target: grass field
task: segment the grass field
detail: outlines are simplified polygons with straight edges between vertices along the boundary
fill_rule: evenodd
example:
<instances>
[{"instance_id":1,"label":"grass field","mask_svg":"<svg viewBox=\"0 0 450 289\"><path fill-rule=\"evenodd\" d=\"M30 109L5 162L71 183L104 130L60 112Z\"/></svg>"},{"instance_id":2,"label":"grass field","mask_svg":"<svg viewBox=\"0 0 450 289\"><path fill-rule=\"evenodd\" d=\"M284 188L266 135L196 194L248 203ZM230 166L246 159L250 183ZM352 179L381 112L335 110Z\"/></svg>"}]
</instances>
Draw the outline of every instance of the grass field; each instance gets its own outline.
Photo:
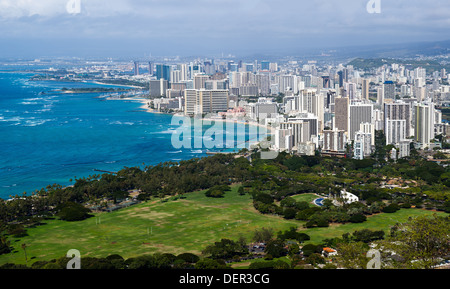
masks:
<instances>
[{"instance_id":1,"label":"grass field","mask_svg":"<svg viewBox=\"0 0 450 289\"><path fill-rule=\"evenodd\" d=\"M298 202L300 202L304 201L310 203L310 206L315 206L315 205L311 203L316 199L321 197L315 194L302 194L300 195L296 195L291 197L294 199Z\"/></svg>"},{"instance_id":2,"label":"grass field","mask_svg":"<svg viewBox=\"0 0 450 289\"><path fill-rule=\"evenodd\" d=\"M360 224L332 225L328 228L302 229L303 222L292 220L285 220L279 217L270 215L262 215L253 208L252 201L249 195L240 196L237 192L237 187L233 187L231 191L226 193L225 197L220 199L206 198L203 192L198 192L186 194L184 199L173 200L165 202L151 201L110 213L100 213L89 219L78 222L66 222L58 220L48 220L45 225L28 229L28 236L18 239L9 239L16 252L0 256L0 265L7 263L25 264L25 255L21 247L24 242L27 246L26 251L29 265L38 260L49 260L65 256L68 250L73 249L79 250L82 257L105 257L112 254L118 254L126 258L155 252L179 254L185 252L190 252L198 254L208 245L223 238L236 239L241 235L249 240L256 228L270 227L277 231L286 230L292 226L299 227L312 237L311 242L317 242L325 238L339 237L344 233L364 228L388 230L390 226L398 222L406 221L410 216L434 213L429 211L416 209L405 209L393 214L381 214L369 217L367 222ZM305 196L301 197L315 199L315 195Z\"/></svg>"}]
</instances>

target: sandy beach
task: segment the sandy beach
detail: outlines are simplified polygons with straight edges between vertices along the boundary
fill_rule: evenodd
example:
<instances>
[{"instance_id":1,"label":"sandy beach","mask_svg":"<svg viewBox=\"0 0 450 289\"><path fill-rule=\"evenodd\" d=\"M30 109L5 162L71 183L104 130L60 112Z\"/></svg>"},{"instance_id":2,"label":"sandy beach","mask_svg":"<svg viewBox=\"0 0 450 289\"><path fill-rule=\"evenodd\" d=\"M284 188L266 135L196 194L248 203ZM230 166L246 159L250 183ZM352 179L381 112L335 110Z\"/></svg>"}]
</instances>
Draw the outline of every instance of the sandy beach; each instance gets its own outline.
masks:
<instances>
[{"instance_id":1,"label":"sandy beach","mask_svg":"<svg viewBox=\"0 0 450 289\"><path fill-rule=\"evenodd\" d=\"M274 128L270 126L267 126L258 122L234 118L228 118L214 117L212 118L202 118L203 121L228 123L240 124L262 128L266 130L267 134L273 136ZM126 98L120 98L121 100L138 101L142 104L140 108L150 113L157 113L164 114L164 112L161 112L154 109L149 108L149 104L150 100L145 98L137 97L128 97ZM254 146L258 146L262 140L248 140L248 149ZM176 115L182 117L186 116L182 113L172 114L172 115ZM258 134L262 134L259 131Z\"/></svg>"},{"instance_id":2,"label":"sandy beach","mask_svg":"<svg viewBox=\"0 0 450 289\"><path fill-rule=\"evenodd\" d=\"M254 121L250 121L234 118L222 118L219 117L215 118L203 118L203 121L220 122L239 124L245 124L251 126L255 126L267 129L270 133L273 133L274 129L273 127L262 124ZM146 111L152 113L162 113L162 112L149 108L149 99L141 98L135 98L129 97L131 98L122 98L120 99L127 100L136 100L141 102L142 104L141 108ZM185 114L181 115L179 116L185 116L183 115Z\"/></svg>"}]
</instances>

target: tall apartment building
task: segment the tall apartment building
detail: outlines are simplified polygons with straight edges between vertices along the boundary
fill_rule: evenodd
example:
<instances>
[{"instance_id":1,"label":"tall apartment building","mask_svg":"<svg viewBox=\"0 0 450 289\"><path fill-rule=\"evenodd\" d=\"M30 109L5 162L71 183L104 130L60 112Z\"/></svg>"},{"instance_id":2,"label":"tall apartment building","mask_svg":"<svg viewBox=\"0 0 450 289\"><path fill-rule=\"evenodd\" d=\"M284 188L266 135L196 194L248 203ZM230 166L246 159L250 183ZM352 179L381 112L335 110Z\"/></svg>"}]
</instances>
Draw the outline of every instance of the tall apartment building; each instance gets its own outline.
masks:
<instances>
[{"instance_id":1,"label":"tall apartment building","mask_svg":"<svg viewBox=\"0 0 450 289\"><path fill-rule=\"evenodd\" d=\"M150 80L149 85L149 93L151 97L159 97L166 96L166 92L168 88L168 81L164 79L159 79L161 80Z\"/></svg>"},{"instance_id":2,"label":"tall apartment building","mask_svg":"<svg viewBox=\"0 0 450 289\"><path fill-rule=\"evenodd\" d=\"M199 114L214 113L218 112L227 111L229 107L229 99L228 90L207 90L189 89L184 90L185 102L185 114L193 115Z\"/></svg>"},{"instance_id":3,"label":"tall apartment building","mask_svg":"<svg viewBox=\"0 0 450 289\"><path fill-rule=\"evenodd\" d=\"M384 115L385 130L386 132L386 127L387 121L385 120L405 120L405 133L406 137L408 137L412 135L411 124L411 107L409 103L400 102L397 102L393 103L385 103L384 106Z\"/></svg>"},{"instance_id":4,"label":"tall apartment building","mask_svg":"<svg viewBox=\"0 0 450 289\"><path fill-rule=\"evenodd\" d=\"M359 159L361 160L371 155L372 151L372 146L371 141L372 137L370 133L366 133L361 131L359 131L355 133L355 134L353 150L354 156L355 159Z\"/></svg>"},{"instance_id":5,"label":"tall apartment building","mask_svg":"<svg viewBox=\"0 0 450 289\"><path fill-rule=\"evenodd\" d=\"M369 104L358 104L356 105L350 105L349 110L349 139L354 141L355 133L360 130L360 125L363 123L372 123L373 121L373 105Z\"/></svg>"},{"instance_id":6,"label":"tall apartment building","mask_svg":"<svg viewBox=\"0 0 450 289\"><path fill-rule=\"evenodd\" d=\"M136 76L140 75L139 64L139 62L135 61L134 64L134 75Z\"/></svg>"},{"instance_id":7,"label":"tall apartment building","mask_svg":"<svg viewBox=\"0 0 450 289\"><path fill-rule=\"evenodd\" d=\"M349 99L346 97L338 97L336 98L335 99L335 114L334 129L341 130L348 132L349 130Z\"/></svg>"},{"instance_id":8,"label":"tall apartment building","mask_svg":"<svg viewBox=\"0 0 450 289\"><path fill-rule=\"evenodd\" d=\"M340 152L345 152L345 146L347 142L346 132L343 130L325 130L323 133L323 144L322 149L323 151Z\"/></svg>"},{"instance_id":9,"label":"tall apartment building","mask_svg":"<svg viewBox=\"0 0 450 289\"><path fill-rule=\"evenodd\" d=\"M194 87L192 88L200 90L201 89L205 89L205 84L210 78L210 76L205 74L196 74L195 76L194 74L193 81Z\"/></svg>"},{"instance_id":10,"label":"tall apartment building","mask_svg":"<svg viewBox=\"0 0 450 289\"><path fill-rule=\"evenodd\" d=\"M325 97L321 93L317 93L316 89L305 89L300 91L300 102L298 111L310 113L314 115L318 118L319 126L319 132L323 131L324 127L324 119Z\"/></svg>"},{"instance_id":11,"label":"tall apartment building","mask_svg":"<svg viewBox=\"0 0 450 289\"><path fill-rule=\"evenodd\" d=\"M163 79L170 81L170 66L161 64L157 64L156 67L156 76L158 80Z\"/></svg>"},{"instance_id":12,"label":"tall apartment building","mask_svg":"<svg viewBox=\"0 0 450 289\"><path fill-rule=\"evenodd\" d=\"M367 100L369 100L369 94L370 80L368 79L362 79L362 99Z\"/></svg>"},{"instance_id":13,"label":"tall apartment building","mask_svg":"<svg viewBox=\"0 0 450 289\"><path fill-rule=\"evenodd\" d=\"M385 81L383 85L384 99L386 102L386 99L395 99L395 83L392 81Z\"/></svg>"},{"instance_id":14,"label":"tall apartment building","mask_svg":"<svg viewBox=\"0 0 450 289\"><path fill-rule=\"evenodd\" d=\"M423 103L419 103L414 106L415 113L414 116L415 134L414 132L415 141L420 144L420 147L423 148L428 147L430 143L430 140L434 139L435 135L434 125L435 123L435 107L434 103L430 102L425 102Z\"/></svg>"},{"instance_id":15,"label":"tall apartment building","mask_svg":"<svg viewBox=\"0 0 450 289\"><path fill-rule=\"evenodd\" d=\"M290 130L290 132L292 136L292 147L297 147L299 143L305 143L309 141L310 139L308 138L309 132L309 123L306 123L302 121L297 121L293 122L284 122L280 123L280 125L279 129L284 130Z\"/></svg>"},{"instance_id":16,"label":"tall apartment building","mask_svg":"<svg viewBox=\"0 0 450 289\"><path fill-rule=\"evenodd\" d=\"M407 136L406 131L406 120L402 119L390 120L392 119L385 119L385 127L386 145L399 143L400 142L405 141Z\"/></svg>"}]
</instances>

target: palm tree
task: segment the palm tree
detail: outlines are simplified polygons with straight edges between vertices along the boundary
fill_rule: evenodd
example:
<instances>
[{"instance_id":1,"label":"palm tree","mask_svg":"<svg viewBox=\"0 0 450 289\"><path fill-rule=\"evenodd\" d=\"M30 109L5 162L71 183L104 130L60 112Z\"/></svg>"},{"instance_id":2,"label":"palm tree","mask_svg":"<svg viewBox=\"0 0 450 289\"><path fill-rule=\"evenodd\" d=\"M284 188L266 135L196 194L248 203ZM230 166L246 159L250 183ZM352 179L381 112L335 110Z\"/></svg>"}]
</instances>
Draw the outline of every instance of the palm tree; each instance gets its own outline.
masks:
<instances>
[{"instance_id":1,"label":"palm tree","mask_svg":"<svg viewBox=\"0 0 450 289\"><path fill-rule=\"evenodd\" d=\"M25 255L25 260L27 265L27 257L26 248L27 246L24 242L21 246L24 251Z\"/></svg>"}]
</instances>

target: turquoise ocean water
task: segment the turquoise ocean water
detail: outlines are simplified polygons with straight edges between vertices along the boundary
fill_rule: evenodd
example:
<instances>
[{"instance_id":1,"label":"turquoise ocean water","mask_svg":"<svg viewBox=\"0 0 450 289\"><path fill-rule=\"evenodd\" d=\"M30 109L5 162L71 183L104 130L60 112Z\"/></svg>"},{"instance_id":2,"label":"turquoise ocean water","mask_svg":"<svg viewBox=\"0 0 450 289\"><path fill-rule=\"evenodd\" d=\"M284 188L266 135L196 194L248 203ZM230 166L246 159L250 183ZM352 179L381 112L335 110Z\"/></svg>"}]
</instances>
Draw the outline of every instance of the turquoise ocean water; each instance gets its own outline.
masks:
<instances>
[{"instance_id":1,"label":"turquoise ocean water","mask_svg":"<svg viewBox=\"0 0 450 289\"><path fill-rule=\"evenodd\" d=\"M110 100L105 98L106 94L62 94L50 91L65 87L69 88L80 87L94 87L100 85L89 83L70 83L46 81L29 81L32 74L0 71L0 198L7 199L11 195L29 193L52 184L71 185L69 180L100 173L94 170L117 171L124 167L152 165L167 161L177 161L206 156L207 148L189 147L177 148L173 146L172 137L174 130L180 129L180 124L172 124L172 115L148 113L141 108L142 104L136 100ZM246 140L256 139L257 135L249 132L247 127ZM235 144L243 145L237 139L242 139L236 132ZM203 137L208 127L204 127L199 137ZM209 151L218 151L222 148L213 148Z\"/></svg>"}]
</instances>

